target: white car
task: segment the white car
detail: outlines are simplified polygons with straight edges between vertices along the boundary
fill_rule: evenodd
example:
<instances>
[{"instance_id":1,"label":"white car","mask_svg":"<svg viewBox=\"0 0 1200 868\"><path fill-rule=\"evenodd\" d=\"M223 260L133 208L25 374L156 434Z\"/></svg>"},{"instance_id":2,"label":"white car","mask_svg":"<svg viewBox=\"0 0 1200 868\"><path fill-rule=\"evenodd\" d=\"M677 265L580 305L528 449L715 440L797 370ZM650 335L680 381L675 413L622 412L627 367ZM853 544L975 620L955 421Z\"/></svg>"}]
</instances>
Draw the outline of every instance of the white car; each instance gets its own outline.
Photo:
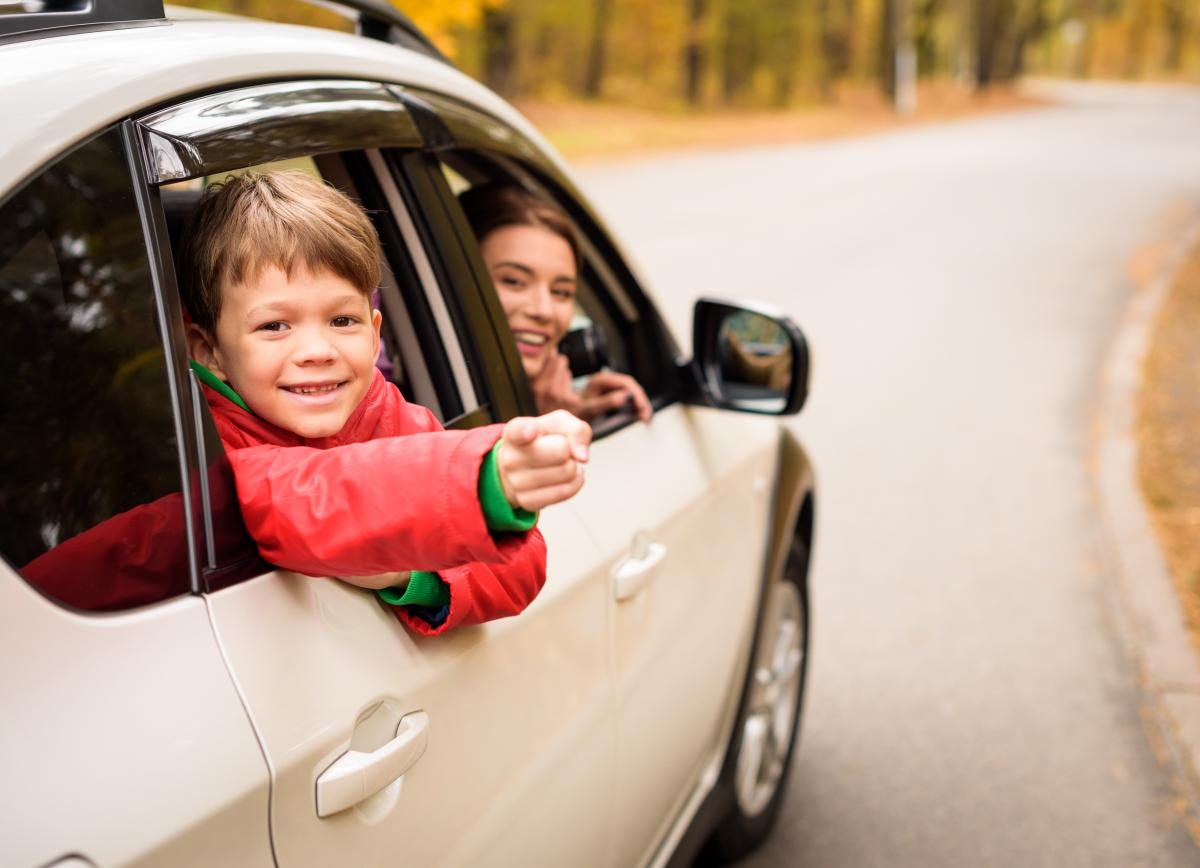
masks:
<instances>
[{"instance_id":1,"label":"white car","mask_svg":"<svg viewBox=\"0 0 1200 868\"><path fill-rule=\"evenodd\" d=\"M747 851L767 834L783 798L802 703L808 631L807 569L815 507L813 472L802 448L774 417L799 410L807 391L808 355L802 334L787 318L737 304L701 299L695 309L694 359L684 359L649 296L548 145L512 107L439 57L407 19L382 2L334 3L360 21L357 35L179 10L164 11L158 0L0 3L0 634L2 865L359 866L634 866L688 863L704 847L725 858ZM224 173L281 164L317 173L370 208L385 247L384 313L391 377L450 426L470 426L535 411L518 353L454 193L482 181L506 180L555 199L574 219L584 247L579 326L608 345L604 362L639 379L656 408L650 426L621 413L599 423L584 491L539 519L549 549L547 586L522 615L426 639L409 633L370 591L278 570L263 562L242 528L220 442L188 366L171 249L202 186ZM116 556L171 552L173 566L120 585L69 546L76 535L127 509L164 496L178 498L178 521L150 539L117 540ZM75 567L46 576L31 563L56 547Z\"/></svg>"}]
</instances>

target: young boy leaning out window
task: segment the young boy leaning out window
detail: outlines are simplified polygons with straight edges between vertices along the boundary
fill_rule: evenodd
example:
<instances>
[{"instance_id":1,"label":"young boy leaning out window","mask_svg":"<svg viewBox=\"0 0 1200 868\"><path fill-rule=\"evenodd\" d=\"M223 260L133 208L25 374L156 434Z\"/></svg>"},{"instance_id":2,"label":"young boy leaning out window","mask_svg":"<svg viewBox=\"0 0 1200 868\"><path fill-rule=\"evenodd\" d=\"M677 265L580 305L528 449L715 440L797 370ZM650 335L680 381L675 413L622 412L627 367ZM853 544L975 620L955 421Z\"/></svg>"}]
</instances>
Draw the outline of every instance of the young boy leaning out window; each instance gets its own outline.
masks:
<instances>
[{"instance_id":1,"label":"young boy leaning out window","mask_svg":"<svg viewBox=\"0 0 1200 868\"><path fill-rule=\"evenodd\" d=\"M370 304L380 276L379 240L371 223L355 203L325 183L297 172L234 177L209 190L198 205L182 244L179 283L189 315L188 346L233 469L242 516L266 561L307 575L332 575L376 591L406 625L424 635L518 613L535 597L545 580L545 543L534 525L538 509L568 499L580 489L591 436L589 426L564 410L465 431L445 431L427 409L407 402L376 367L381 316Z\"/></svg>"}]
</instances>

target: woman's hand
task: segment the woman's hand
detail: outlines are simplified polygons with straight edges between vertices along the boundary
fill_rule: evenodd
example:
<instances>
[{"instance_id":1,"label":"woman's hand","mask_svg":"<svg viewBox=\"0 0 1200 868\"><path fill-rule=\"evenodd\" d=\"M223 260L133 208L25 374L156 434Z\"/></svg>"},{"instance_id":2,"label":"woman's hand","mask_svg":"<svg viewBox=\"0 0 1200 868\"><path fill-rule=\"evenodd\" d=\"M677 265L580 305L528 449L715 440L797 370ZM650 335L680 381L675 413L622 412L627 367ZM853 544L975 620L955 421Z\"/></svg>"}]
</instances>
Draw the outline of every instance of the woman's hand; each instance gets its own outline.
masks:
<instances>
[{"instance_id":1,"label":"woman's hand","mask_svg":"<svg viewBox=\"0 0 1200 868\"><path fill-rule=\"evenodd\" d=\"M567 358L564 354L556 352L545 363L539 373L530 383L536 405L540 413L545 414L558 409L564 409L581 418L586 418L581 413L583 402L580 395L573 390L571 372Z\"/></svg>"},{"instance_id":2,"label":"woman's hand","mask_svg":"<svg viewBox=\"0 0 1200 868\"><path fill-rule=\"evenodd\" d=\"M648 423L652 415L652 405L644 390L632 376L614 371L603 370L595 373L588 380L580 396L581 408L575 413L585 420L590 420L604 413L621 408L632 399L639 420Z\"/></svg>"},{"instance_id":3,"label":"woman's hand","mask_svg":"<svg viewBox=\"0 0 1200 868\"><path fill-rule=\"evenodd\" d=\"M339 577L341 581L366 589L377 590L393 587L403 590L407 585L410 579L410 571L397 571L368 576L361 576Z\"/></svg>"},{"instance_id":4,"label":"woman's hand","mask_svg":"<svg viewBox=\"0 0 1200 868\"><path fill-rule=\"evenodd\" d=\"M591 375L581 393L573 389L573 379L567 358L563 353L556 353L546 363L530 384L539 412L546 413L563 408L587 422L607 412L621 408L632 399L639 421L648 422L652 415L652 405L644 390L632 376L614 371L604 370Z\"/></svg>"}]
</instances>

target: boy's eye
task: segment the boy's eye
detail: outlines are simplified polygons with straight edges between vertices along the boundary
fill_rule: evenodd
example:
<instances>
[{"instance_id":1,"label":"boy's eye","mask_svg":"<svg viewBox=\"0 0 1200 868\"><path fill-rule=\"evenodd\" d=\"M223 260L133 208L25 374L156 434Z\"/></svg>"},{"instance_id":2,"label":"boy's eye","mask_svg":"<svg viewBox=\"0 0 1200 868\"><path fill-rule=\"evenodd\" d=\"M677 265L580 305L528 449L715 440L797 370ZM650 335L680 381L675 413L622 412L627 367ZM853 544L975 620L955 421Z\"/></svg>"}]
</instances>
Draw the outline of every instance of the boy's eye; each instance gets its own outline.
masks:
<instances>
[{"instance_id":1,"label":"boy's eye","mask_svg":"<svg viewBox=\"0 0 1200 868\"><path fill-rule=\"evenodd\" d=\"M344 315L336 317L331 320L331 325L337 328L344 328L355 324L356 320L353 316Z\"/></svg>"},{"instance_id":2,"label":"boy's eye","mask_svg":"<svg viewBox=\"0 0 1200 868\"><path fill-rule=\"evenodd\" d=\"M256 329L262 331L275 332L281 331L287 328L286 324L281 321L271 321L261 324Z\"/></svg>"}]
</instances>

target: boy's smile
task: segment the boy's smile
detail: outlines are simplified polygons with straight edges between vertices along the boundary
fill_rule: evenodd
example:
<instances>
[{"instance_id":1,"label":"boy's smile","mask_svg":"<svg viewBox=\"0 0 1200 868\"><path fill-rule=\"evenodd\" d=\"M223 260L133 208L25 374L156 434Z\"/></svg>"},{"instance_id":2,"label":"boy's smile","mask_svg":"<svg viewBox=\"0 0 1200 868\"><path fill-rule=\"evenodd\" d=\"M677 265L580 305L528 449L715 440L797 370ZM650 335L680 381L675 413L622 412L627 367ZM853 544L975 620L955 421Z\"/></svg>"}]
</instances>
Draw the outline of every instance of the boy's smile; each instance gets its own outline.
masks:
<instances>
[{"instance_id":1,"label":"boy's smile","mask_svg":"<svg viewBox=\"0 0 1200 868\"><path fill-rule=\"evenodd\" d=\"M368 296L344 279L325 269L314 273L300 264L290 277L278 266L269 266L247 281L222 288L220 312L212 340L194 325L190 332L192 355L232 387L256 415L275 425L309 439L332 436L340 431L369 388L379 348L380 313L371 309Z\"/></svg>"}]
</instances>

